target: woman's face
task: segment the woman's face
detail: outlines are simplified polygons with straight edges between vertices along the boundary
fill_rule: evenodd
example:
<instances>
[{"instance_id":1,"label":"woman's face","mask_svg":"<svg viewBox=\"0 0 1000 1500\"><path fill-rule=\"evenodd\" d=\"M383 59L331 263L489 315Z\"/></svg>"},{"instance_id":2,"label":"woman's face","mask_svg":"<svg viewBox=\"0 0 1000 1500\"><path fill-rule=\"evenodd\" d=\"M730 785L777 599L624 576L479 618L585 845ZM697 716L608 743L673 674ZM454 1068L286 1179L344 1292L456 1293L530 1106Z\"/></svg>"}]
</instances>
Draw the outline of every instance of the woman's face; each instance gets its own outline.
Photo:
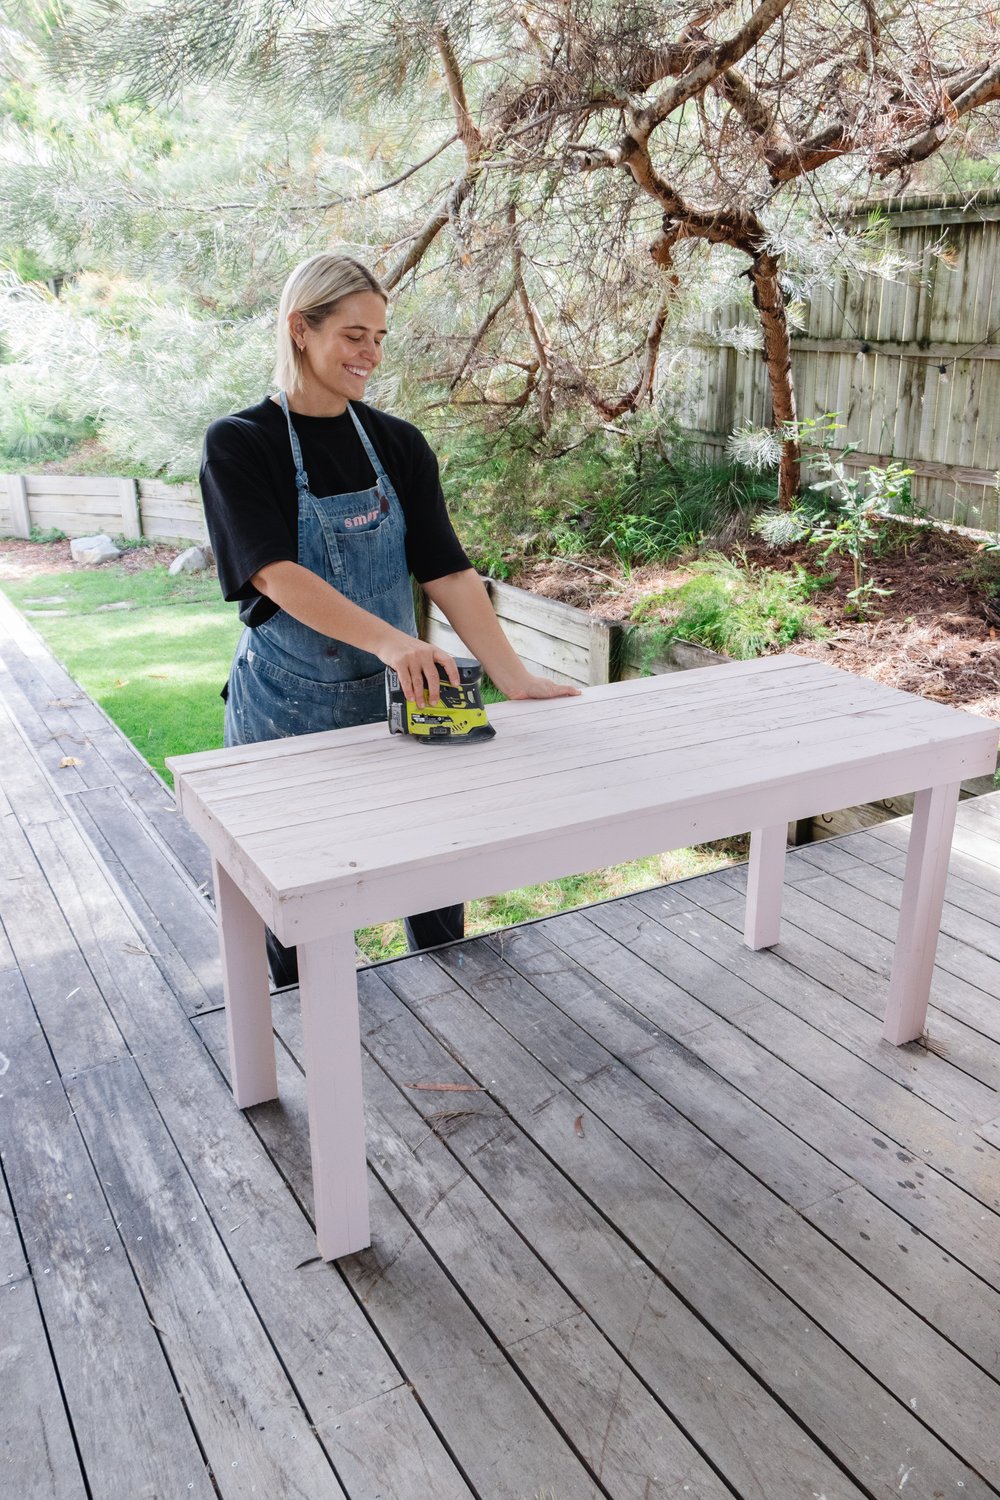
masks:
<instances>
[{"instance_id":1,"label":"woman's face","mask_svg":"<svg viewBox=\"0 0 1000 1500\"><path fill-rule=\"evenodd\" d=\"M348 401L363 398L367 381L380 362L382 341L386 333L386 308L381 296L369 290L349 295L340 302L317 329L310 328L300 313L293 313L288 321L292 337L302 350L301 384L296 392L295 407L311 415L338 415L345 411Z\"/></svg>"}]
</instances>

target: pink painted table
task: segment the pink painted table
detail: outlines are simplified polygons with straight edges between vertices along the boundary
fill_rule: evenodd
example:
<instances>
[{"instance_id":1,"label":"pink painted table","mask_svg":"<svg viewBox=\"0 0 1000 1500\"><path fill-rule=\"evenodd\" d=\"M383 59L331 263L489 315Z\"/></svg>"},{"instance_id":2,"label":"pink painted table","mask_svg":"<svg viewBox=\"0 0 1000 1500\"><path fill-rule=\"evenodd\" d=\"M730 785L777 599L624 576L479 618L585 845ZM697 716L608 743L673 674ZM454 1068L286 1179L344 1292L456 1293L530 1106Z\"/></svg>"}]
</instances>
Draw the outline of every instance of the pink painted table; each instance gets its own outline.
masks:
<instances>
[{"instance_id":1,"label":"pink painted table","mask_svg":"<svg viewBox=\"0 0 1000 1500\"><path fill-rule=\"evenodd\" d=\"M795 819L916 790L884 1034L896 1045L920 1036L925 1019L960 782L994 770L1000 726L792 655L588 688L580 698L505 704L489 710L497 738L464 748L420 746L377 725L171 758L180 807L213 855L233 1089L241 1108L277 1097L276 1073L264 939L265 921L284 944L298 947L317 1235L320 1253L329 1260L367 1246L369 1230L354 929L402 915L748 831L752 833L744 940L755 950L778 942L787 824Z\"/></svg>"}]
</instances>

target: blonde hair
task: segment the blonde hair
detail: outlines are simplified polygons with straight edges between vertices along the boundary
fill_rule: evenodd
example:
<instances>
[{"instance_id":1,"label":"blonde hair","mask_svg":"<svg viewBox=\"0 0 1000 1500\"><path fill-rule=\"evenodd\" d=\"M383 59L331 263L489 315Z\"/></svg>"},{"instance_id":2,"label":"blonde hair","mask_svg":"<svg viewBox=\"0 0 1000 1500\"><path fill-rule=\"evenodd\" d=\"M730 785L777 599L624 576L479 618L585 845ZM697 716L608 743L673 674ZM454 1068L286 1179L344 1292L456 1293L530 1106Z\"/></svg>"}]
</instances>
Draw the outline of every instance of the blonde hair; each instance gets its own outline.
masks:
<instances>
[{"instance_id":1,"label":"blonde hair","mask_svg":"<svg viewBox=\"0 0 1000 1500\"><path fill-rule=\"evenodd\" d=\"M289 317L298 311L310 327L317 329L343 299L358 292L373 292L388 303L388 294L375 275L362 263L347 255L319 253L301 262L290 274L283 288L279 304L276 334L276 359L272 379L278 390L294 391L301 382L302 354L292 337L289 325Z\"/></svg>"}]
</instances>

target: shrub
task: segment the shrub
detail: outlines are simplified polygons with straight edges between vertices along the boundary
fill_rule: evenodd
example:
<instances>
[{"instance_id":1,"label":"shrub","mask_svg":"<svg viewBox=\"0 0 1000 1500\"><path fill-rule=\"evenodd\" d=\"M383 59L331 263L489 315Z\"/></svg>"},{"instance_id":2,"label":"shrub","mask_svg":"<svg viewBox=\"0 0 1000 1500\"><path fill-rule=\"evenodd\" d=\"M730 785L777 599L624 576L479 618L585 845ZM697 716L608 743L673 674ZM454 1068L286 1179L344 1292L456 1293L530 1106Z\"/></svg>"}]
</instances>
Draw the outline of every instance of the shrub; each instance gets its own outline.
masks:
<instances>
[{"instance_id":1,"label":"shrub","mask_svg":"<svg viewBox=\"0 0 1000 1500\"><path fill-rule=\"evenodd\" d=\"M677 639L692 640L736 659L748 659L784 649L796 639L821 636L825 631L808 601L822 584L800 567L791 572L752 565L740 551L734 560L715 553L690 565L693 576L682 585L645 598L633 609L632 620L638 622L661 617L648 640L646 656L649 661L665 646Z\"/></svg>"}]
</instances>

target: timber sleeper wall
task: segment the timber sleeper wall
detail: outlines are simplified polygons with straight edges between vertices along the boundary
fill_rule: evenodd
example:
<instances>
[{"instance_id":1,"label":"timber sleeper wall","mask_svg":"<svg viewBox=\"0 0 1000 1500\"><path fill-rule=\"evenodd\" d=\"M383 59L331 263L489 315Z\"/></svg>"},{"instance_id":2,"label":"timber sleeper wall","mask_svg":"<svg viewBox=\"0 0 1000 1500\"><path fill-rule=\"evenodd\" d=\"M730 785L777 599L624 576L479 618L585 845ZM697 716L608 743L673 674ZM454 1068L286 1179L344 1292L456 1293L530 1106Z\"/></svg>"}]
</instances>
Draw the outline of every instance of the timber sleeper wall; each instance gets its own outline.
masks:
<instances>
[{"instance_id":1,"label":"timber sleeper wall","mask_svg":"<svg viewBox=\"0 0 1000 1500\"><path fill-rule=\"evenodd\" d=\"M113 477L0 474L0 535L30 538L33 528L43 532L58 530L70 537L100 533L132 539L208 541L199 492L193 484L169 485L160 481Z\"/></svg>"},{"instance_id":2,"label":"timber sleeper wall","mask_svg":"<svg viewBox=\"0 0 1000 1500\"><path fill-rule=\"evenodd\" d=\"M642 676L646 670L655 675L724 661L719 654L689 642L679 642L647 663L644 634L591 616L581 609L493 580L485 580L497 617L516 652L530 670L579 687ZM421 634L432 643L453 652L464 649L440 611L426 600Z\"/></svg>"}]
</instances>

